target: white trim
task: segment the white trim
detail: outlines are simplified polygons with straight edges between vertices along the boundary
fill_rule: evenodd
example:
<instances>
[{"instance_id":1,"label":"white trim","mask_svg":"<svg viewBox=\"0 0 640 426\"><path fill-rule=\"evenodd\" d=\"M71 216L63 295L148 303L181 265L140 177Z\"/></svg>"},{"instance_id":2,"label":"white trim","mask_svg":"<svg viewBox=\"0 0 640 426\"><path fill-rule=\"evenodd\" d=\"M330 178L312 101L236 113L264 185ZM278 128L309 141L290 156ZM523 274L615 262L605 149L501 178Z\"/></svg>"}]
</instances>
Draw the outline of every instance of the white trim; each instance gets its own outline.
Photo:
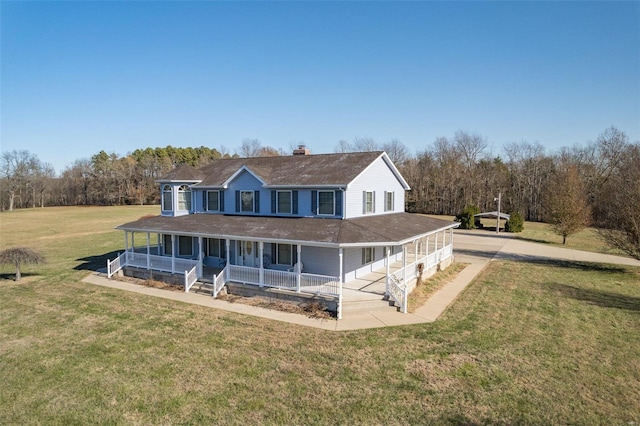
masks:
<instances>
[{"instance_id":1,"label":"white trim","mask_svg":"<svg viewBox=\"0 0 640 426\"><path fill-rule=\"evenodd\" d=\"M293 214L293 190L275 190L276 194L276 210L276 214L286 214L290 215ZM290 208L288 212L280 211L279 208L279 194L282 193L288 193L290 198L289 202Z\"/></svg>"},{"instance_id":2,"label":"white trim","mask_svg":"<svg viewBox=\"0 0 640 426\"><path fill-rule=\"evenodd\" d=\"M317 216L321 216L330 217L335 216L336 206L336 194L335 196L336 191L334 190L318 190L316 194L317 199L316 202L317 206L317 210L316 214ZM333 205L332 213L330 214L324 213L320 213L320 193L323 192L331 192L333 195L333 201L332 205Z\"/></svg>"},{"instance_id":3,"label":"white trim","mask_svg":"<svg viewBox=\"0 0 640 426\"><path fill-rule=\"evenodd\" d=\"M223 189L227 189L230 183L238 177L242 172L246 171L250 174L260 182L262 186L265 186L265 182L253 172L245 165L241 167L235 172L224 182L223 181L222 187Z\"/></svg>"},{"instance_id":4,"label":"white trim","mask_svg":"<svg viewBox=\"0 0 640 426\"><path fill-rule=\"evenodd\" d=\"M391 170L392 172L401 184L405 190L410 190L411 188L395 166L389 157L386 152L383 152L358 174L352 181L348 183L346 187L350 188L354 182L370 168L371 168L378 159L382 158L383 160Z\"/></svg>"}]
</instances>

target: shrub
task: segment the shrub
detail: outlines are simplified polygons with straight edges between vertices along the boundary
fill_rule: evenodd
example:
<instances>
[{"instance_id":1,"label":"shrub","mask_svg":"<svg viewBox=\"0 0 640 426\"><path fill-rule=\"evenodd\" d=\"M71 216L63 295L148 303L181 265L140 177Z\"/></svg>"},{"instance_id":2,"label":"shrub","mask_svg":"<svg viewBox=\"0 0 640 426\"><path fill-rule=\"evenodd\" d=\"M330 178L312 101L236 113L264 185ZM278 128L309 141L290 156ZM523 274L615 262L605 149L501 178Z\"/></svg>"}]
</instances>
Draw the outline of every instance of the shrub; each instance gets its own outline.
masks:
<instances>
[{"instance_id":1,"label":"shrub","mask_svg":"<svg viewBox=\"0 0 640 426\"><path fill-rule=\"evenodd\" d=\"M522 232L524 227L523 224L524 223L523 218L521 214L517 212L513 212L510 216L510 218L505 224L505 232L513 232L515 233Z\"/></svg>"},{"instance_id":2,"label":"shrub","mask_svg":"<svg viewBox=\"0 0 640 426\"><path fill-rule=\"evenodd\" d=\"M464 209L462 213L461 213L456 216L455 221L462 223L460 227L462 229L474 229L476 228L474 215L480 213L480 209L473 205L467 205Z\"/></svg>"}]
</instances>

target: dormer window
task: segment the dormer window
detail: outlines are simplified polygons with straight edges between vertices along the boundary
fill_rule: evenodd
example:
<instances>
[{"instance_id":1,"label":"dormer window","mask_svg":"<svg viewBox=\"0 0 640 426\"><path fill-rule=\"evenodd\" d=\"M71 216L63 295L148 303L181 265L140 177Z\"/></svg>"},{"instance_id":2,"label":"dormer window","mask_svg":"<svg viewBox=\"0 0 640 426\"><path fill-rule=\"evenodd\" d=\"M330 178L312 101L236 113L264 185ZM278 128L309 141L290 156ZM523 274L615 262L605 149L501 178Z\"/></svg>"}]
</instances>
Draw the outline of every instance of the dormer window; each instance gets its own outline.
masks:
<instances>
[{"instance_id":1,"label":"dormer window","mask_svg":"<svg viewBox=\"0 0 640 426\"><path fill-rule=\"evenodd\" d=\"M169 185L164 185L162 189L162 210L165 211L169 211L173 210L172 199L172 187Z\"/></svg>"},{"instance_id":2,"label":"dormer window","mask_svg":"<svg viewBox=\"0 0 640 426\"><path fill-rule=\"evenodd\" d=\"M178 210L183 211L191 211L191 189L186 185L181 185L178 189Z\"/></svg>"}]
</instances>

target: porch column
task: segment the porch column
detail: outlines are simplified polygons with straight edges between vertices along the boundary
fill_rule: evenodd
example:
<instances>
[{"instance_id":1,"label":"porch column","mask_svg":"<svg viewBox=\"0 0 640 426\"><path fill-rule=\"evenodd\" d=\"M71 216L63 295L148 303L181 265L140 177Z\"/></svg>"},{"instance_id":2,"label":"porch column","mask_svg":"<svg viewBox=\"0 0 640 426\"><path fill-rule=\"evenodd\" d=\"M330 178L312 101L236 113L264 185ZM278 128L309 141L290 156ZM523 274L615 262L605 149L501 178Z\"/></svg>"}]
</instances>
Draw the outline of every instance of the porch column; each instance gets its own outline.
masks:
<instances>
[{"instance_id":1,"label":"porch column","mask_svg":"<svg viewBox=\"0 0 640 426\"><path fill-rule=\"evenodd\" d=\"M171 234L171 270L172 274L175 273L175 235L173 234Z\"/></svg>"},{"instance_id":2,"label":"porch column","mask_svg":"<svg viewBox=\"0 0 640 426\"><path fill-rule=\"evenodd\" d=\"M387 262L386 263L386 272L385 291L385 295L389 295L389 290L390 270L390 248L388 245L386 248L386 254L385 252Z\"/></svg>"},{"instance_id":3,"label":"porch column","mask_svg":"<svg viewBox=\"0 0 640 426\"><path fill-rule=\"evenodd\" d=\"M302 266L301 259L301 246L299 243L297 246L297 256L296 271L297 275L296 280L296 291L299 292L301 291L301 271L302 269L301 264Z\"/></svg>"},{"instance_id":4,"label":"porch column","mask_svg":"<svg viewBox=\"0 0 640 426\"><path fill-rule=\"evenodd\" d=\"M146 256L147 263L147 270L151 269L150 268L150 234L148 231L146 235L146 239L147 257Z\"/></svg>"},{"instance_id":5,"label":"porch column","mask_svg":"<svg viewBox=\"0 0 640 426\"><path fill-rule=\"evenodd\" d=\"M417 265L418 257L418 239L416 239L414 243L414 263L416 263Z\"/></svg>"},{"instance_id":6,"label":"porch column","mask_svg":"<svg viewBox=\"0 0 640 426\"><path fill-rule=\"evenodd\" d=\"M428 234L425 238L425 251L424 262L425 270L428 269L428 253L429 241L429 237Z\"/></svg>"},{"instance_id":7,"label":"porch column","mask_svg":"<svg viewBox=\"0 0 640 426\"><path fill-rule=\"evenodd\" d=\"M259 245L259 269L260 267L259 274L259 284L261 288L264 284L264 262L263 258L264 254L264 243L265 242L261 241L257 244Z\"/></svg>"},{"instance_id":8,"label":"porch column","mask_svg":"<svg viewBox=\"0 0 640 426\"><path fill-rule=\"evenodd\" d=\"M131 242L132 250L135 254L135 238L134 236L135 232L132 232L131 235Z\"/></svg>"},{"instance_id":9,"label":"porch column","mask_svg":"<svg viewBox=\"0 0 640 426\"><path fill-rule=\"evenodd\" d=\"M406 244L403 244L403 281L405 284L406 286L406 252L407 252L406 248Z\"/></svg>"},{"instance_id":10,"label":"porch column","mask_svg":"<svg viewBox=\"0 0 640 426\"><path fill-rule=\"evenodd\" d=\"M202 277L203 275L203 259L204 255L203 244L203 237L199 235L198 240L199 251L198 260L198 270L197 268L198 273L198 277Z\"/></svg>"},{"instance_id":11,"label":"porch column","mask_svg":"<svg viewBox=\"0 0 640 426\"><path fill-rule=\"evenodd\" d=\"M124 240L125 254L125 263L128 263L128 232L126 231L124 231L125 241Z\"/></svg>"},{"instance_id":12,"label":"porch column","mask_svg":"<svg viewBox=\"0 0 640 426\"><path fill-rule=\"evenodd\" d=\"M338 300L337 315L337 319L342 319L342 312L343 292L343 280L344 282L343 275L343 248L339 248L339 291Z\"/></svg>"},{"instance_id":13,"label":"porch column","mask_svg":"<svg viewBox=\"0 0 640 426\"><path fill-rule=\"evenodd\" d=\"M434 262L436 266L438 263L438 235L436 231L435 235L434 248Z\"/></svg>"},{"instance_id":14,"label":"porch column","mask_svg":"<svg viewBox=\"0 0 640 426\"><path fill-rule=\"evenodd\" d=\"M226 253L226 263L225 267L230 264L230 241L229 239L225 239Z\"/></svg>"}]
</instances>

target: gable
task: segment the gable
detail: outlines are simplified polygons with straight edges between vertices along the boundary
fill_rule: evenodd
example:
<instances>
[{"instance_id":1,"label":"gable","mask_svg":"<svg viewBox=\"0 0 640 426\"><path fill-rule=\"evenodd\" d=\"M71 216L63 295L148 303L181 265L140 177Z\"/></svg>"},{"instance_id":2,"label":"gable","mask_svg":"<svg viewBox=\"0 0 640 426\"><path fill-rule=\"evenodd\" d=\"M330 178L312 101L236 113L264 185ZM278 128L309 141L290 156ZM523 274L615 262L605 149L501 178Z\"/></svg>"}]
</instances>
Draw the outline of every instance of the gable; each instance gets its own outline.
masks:
<instances>
[{"instance_id":1,"label":"gable","mask_svg":"<svg viewBox=\"0 0 640 426\"><path fill-rule=\"evenodd\" d=\"M377 159L373 161L363 170L349 183L348 188L352 187L356 184L365 184L372 181L372 186L368 189L375 189L375 187L384 187L390 184L389 180L394 180L393 184L398 184L405 190L409 190L410 187L390 159L386 153L382 153ZM374 182L386 182L386 184L375 184Z\"/></svg>"}]
</instances>

